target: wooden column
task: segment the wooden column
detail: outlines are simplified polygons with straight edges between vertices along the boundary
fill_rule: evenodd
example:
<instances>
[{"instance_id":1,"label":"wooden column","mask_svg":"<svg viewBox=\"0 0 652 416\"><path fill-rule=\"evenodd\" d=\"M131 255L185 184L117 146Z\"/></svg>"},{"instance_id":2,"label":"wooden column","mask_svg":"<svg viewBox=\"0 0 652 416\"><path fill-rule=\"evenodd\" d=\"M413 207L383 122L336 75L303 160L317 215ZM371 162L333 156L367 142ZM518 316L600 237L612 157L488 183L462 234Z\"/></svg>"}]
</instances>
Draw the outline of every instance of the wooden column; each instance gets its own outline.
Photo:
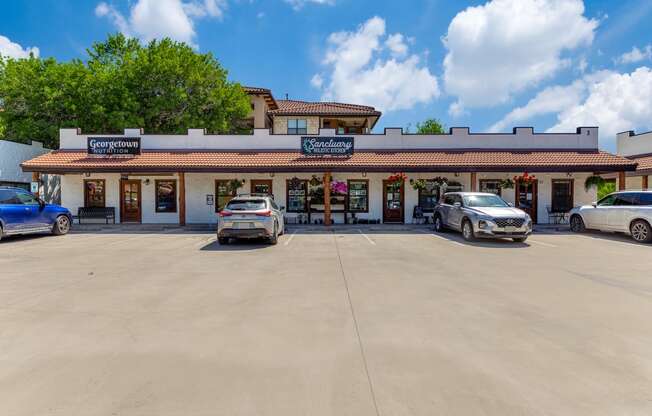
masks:
<instances>
[{"instance_id":1,"label":"wooden column","mask_svg":"<svg viewBox=\"0 0 652 416\"><path fill-rule=\"evenodd\" d=\"M471 175L471 192L476 192L477 190L477 174L476 172L472 172Z\"/></svg>"},{"instance_id":2,"label":"wooden column","mask_svg":"<svg viewBox=\"0 0 652 416\"><path fill-rule=\"evenodd\" d=\"M185 184L185 172L178 172L179 180L179 225L184 226L186 225L186 207Z\"/></svg>"},{"instance_id":3,"label":"wooden column","mask_svg":"<svg viewBox=\"0 0 652 416\"><path fill-rule=\"evenodd\" d=\"M626 188L626 176L625 172L619 172L618 175L618 190L621 191L625 190Z\"/></svg>"},{"instance_id":4,"label":"wooden column","mask_svg":"<svg viewBox=\"0 0 652 416\"><path fill-rule=\"evenodd\" d=\"M326 172L323 177L324 197L324 223L327 227L331 225L331 213L330 194L330 190L331 176L330 172Z\"/></svg>"},{"instance_id":5,"label":"wooden column","mask_svg":"<svg viewBox=\"0 0 652 416\"><path fill-rule=\"evenodd\" d=\"M39 182L39 188L40 190L40 173L38 172L32 172L32 181L34 181ZM38 189L36 193L35 191L35 195L38 199L40 197L39 192L40 191Z\"/></svg>"},{"instance_id":6,"label":"wooden column","mask_svg":"<svg viewBox=\"0 0 652 416\"><path fill-rule=\"evenodd\" d=\"M648 175L643 175L642 178L642 189L647 189L648 187Z\"/></svg>"}]
</instances>

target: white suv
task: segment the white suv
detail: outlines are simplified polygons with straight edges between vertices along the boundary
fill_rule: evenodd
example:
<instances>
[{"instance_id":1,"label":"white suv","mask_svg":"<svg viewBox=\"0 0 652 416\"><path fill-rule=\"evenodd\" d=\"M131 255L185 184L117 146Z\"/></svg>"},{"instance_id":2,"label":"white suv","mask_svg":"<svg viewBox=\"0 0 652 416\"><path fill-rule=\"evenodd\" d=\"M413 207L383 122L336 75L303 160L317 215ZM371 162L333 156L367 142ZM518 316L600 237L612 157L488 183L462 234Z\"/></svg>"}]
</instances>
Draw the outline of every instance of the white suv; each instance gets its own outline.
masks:
<instances>
[{"instance_id":1,"label":"white suv","mask_svg":"<svg viewBox=\"0 0 652 416\"><path fill-rule=\"evenodd\" d=\"M227 244L231 238L267 238L271 244L276 244L279 235L283 234L285 230L283 213L284 207L279 207L270 196L258 196L254 195L240 195L229 201L224 209L218 213L217 237L220 244Z\"/></svg>"},{"instance_id":2,"label":"white suv","mask_svg":"<svg viewBox=\"0 0 652 416\"><path fill-rule=\"evenodd\" d=\"M582 232L586 229L593 229L605 231L626 233L638 242L647 243L652 242L652 191L622 191L610 194L593 204L574 208L570 213L570 227L572 232Z\"/></svg>"}]
</instances>

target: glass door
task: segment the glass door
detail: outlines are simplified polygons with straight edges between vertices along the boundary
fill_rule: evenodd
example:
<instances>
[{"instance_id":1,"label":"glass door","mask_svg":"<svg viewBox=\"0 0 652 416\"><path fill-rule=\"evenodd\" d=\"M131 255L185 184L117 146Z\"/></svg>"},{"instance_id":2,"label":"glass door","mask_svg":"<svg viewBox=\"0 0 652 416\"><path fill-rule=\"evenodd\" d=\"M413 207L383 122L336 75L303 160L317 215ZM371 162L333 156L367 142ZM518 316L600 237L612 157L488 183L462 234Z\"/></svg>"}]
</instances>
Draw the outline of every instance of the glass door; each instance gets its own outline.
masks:
<instances>
[{"instance_id":1,"label":"glass door","mask_svg":"<svg viewBox=\"0 0 652 416\"><path fill-rule=\"evenodd\" d=\"M533 223L537 223L537 180L532 181L517 181L515 186L516 192L515 200L516 202L516 207L528 213L532 219Z\"/></svg>"},{"instance_id":2,"label":"glass door","mask_svg":"<svg viewBox=\"0 0 652 416\"><path fill-rule=\"evenodd\" d=\"M383 223L402 223L404 220L404 182L396 183L383 180Z\"/></svg>"},{"instance_id":3,"label":"glass door","mask_svg":"<svg viewBox=\"0 0 652 416\"><path fill-rule=\"evenodd\" d=\"M251 188L251 194L257 194L273 196L272 180L250 180Z\"/></svg>"},{"instance_id":4,"label":"glass door","mask_svg":"<svg viewBox=\"0 0 652 416\"><path fill-rule=\"evenodd\" d=\"M141 180L121 180L121 222L141 222Z\"/></svg>"}]
</instances>

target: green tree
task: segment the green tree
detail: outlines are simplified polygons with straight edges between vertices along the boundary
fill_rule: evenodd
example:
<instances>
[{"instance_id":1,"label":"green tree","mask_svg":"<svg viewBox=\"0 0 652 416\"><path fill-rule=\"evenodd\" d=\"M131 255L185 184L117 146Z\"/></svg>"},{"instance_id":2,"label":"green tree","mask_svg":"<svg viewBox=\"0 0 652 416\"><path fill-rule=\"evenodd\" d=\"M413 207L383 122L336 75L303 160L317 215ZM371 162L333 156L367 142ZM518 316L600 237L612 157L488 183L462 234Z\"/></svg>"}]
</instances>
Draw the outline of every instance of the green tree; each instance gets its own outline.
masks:
<instances>
[{"instance_id":1,"label":"green tree","mask_svg":"<svg viewBox=\"0 0 652 416\"><path fill-rule=\"evenodd\" d=\"M0 62L0 102L4 108L0 115L0 125L4 125L6 137L19 140L39 140L54 148L58 148L58 129L65 127L78 127L89 133L120 133L124 128L143 127L147 133L184 133L189 128L204 128L213 133L237 133L243 131L239 122L250 113L249 99L239 84L227 80L227 72L210 53L202 54L195 52L190 46L166 38L143 46L136 40L118 34L109 37L105 42L95 43L88 51L88 61L58 62L52 58L8 59Z\"/></svg>"},{"instance_id":2,"label":"green tree","mask_svg":"<svg viewBox=\"0 0 652 416\"><path fill-rule=\"evenodd\" d=\"M445 134L445 126L437 119L432 118L424 121L424 122L416 124L416 134Z\"/></svg>"}]
</instances>

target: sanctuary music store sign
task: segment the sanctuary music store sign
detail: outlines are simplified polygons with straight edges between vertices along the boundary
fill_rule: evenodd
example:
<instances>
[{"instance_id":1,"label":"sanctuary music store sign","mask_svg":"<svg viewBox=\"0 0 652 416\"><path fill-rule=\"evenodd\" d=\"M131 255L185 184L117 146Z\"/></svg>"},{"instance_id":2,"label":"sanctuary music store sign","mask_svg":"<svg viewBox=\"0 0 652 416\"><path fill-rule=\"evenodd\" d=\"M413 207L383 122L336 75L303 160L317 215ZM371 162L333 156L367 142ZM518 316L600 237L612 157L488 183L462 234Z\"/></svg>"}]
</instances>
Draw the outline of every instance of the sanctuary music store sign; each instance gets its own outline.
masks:
<instances>
[{"instance_id":1,"label":"sanctuary music store sign","mask_svg":"<svg viewBox=\"0 0 652 416\"><path fill-rule=\"evenodd\" d=\"M110 156L117 155L129 156L134 155L139 155L141 148L140 137L87 137L87 153L90 155Z\"/></svg>"},{"instance_id":2,"label":"sanctuary music store sign","mask_svg":"<svg viewBox=\"0 0 652 416\"><path fill-rule=\"evenodd\" d=\"M301 150L303 155L310 156L350 156L353 154L354 146L354 137L331 137L309 136L301 137Z\"/></svg>"}]
</instances>

